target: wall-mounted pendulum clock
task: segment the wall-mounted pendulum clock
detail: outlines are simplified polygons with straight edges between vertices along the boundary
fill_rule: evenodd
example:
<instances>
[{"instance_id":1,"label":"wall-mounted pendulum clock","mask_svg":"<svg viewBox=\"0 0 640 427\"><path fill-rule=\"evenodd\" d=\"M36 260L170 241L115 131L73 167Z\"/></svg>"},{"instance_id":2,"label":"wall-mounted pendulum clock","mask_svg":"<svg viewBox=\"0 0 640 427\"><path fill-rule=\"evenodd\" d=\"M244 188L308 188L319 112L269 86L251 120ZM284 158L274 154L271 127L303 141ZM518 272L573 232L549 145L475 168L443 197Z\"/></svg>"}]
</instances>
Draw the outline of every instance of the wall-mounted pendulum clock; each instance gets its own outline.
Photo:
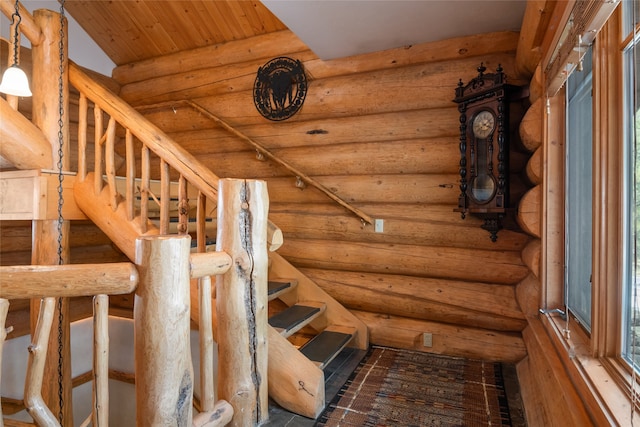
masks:
<instances>
[{"instance_id":1,"label":"wall-mounted pendulum clock","mask_svg":"<svg viewBox=\"0 0 640 427\"><path fill-rule=\"evenodd\" d=\"M463 219L468 213L484 219L483 229L489 231L491 240L496 241L498 232L502 227L501 222L509 206L509 92L517 88L506 84L506 76L499 65L495 73L485 74L486 68L482 64L477 69L479 74L466 85L460 80L456 89L454 102L458 104L460 115L460 195L456 212L460 212Z\"/></svg>"}]
</instances>

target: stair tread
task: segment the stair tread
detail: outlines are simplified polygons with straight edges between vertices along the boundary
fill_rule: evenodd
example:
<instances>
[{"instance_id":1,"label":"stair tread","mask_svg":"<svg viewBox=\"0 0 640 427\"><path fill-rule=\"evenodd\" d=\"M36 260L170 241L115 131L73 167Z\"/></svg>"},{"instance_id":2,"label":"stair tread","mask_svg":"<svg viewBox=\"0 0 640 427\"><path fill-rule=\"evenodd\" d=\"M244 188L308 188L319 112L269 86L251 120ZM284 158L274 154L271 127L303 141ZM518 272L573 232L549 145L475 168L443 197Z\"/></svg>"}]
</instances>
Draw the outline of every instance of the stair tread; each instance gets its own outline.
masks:
<instances>
[{"instance_id":1,"label":"stair tread","mask_svg":"<svg viewBox=\"0 0 640 427\"><path fill-rule=\"evenodd\" d=\"M308 319L321 312L321 308L320 307L301 304L296 304L269 318L268 322L272 327L286 331L292 330L297 326L304 323Z\"/></svg>"},{"instance_id":2,"label":"stair tread","mask_svg":"<svg viewBox=\"0 0 640 427\"><path fill-rule=\"evenodd\" d=\"M327 330L325 330L313 338L299 349L306 357L315 362L319 363L321 368L328 364L346 345L353 337L353 334Z\"/></svg>"},{"instance_id":3,"label":"stair tread","mask_svg":"<svg viewBox=\"0 0 640 427\"><path fill-rule=\"evenodd\" d=\"M269 280L268 283L268 294L270 295L285 289L291 287L291 283L287 281L281 281Z\"/></svg>"}]
</instances>

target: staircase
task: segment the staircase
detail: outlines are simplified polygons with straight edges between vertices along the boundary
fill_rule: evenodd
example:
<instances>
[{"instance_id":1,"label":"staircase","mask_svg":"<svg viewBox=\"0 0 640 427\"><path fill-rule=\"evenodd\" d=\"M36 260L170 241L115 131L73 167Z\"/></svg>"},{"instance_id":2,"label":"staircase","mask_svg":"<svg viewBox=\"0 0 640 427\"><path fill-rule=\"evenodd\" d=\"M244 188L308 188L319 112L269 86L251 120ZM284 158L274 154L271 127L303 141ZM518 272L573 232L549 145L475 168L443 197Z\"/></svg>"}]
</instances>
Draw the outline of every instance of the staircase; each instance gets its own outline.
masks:
<instances>
[{"instance_id":1,"label":"staircase","mask_svg":"<svg viewBox=\"0 0 640 427\"><path fill-rule=\"evenodd\" d=\"M362 350L368 349L368 335L366 326L312 281L274 251L270 255L269 282L269 299L285 308L270 315L269 322L271 329L269 333L269 394L273 400L286 409L310 418L316 418L325 407L325 377L323 371L338 354L347 346Z\"/></svg>"},{"instance_id":2,"label":"staircase","mask_svg":"<svg viewBox=\"0 0 640 427\"><path fill-rule=\"evenodd\" d=\"M78 171L78 179L74 187L74 199L79 208L133 261L135 256L135 239L141 235L168 234L172 224L178 223L181 234L188 232L188 199L197 199L196 228L196 243L199 251L206 251L206 226L208 208L207 203L215 202L217 177L136 111L104 87L89 78L78 68L72 65L70 69L70 81L81 93L81 105L87 105L87 100L94 102L94 110L111 115L104 135L96 134L95 141L104 141L105 152L96 149L96 156L104 156L106 171L102 173L100 157L95 162L96 172ZM279 405L289 411L315 419L325 407L325 378L323 370L346 346L364 350L368 348L367 326L277 253L272 251L269 256L269 289L270 313L268 339L268 372L269 396ZM124 127L128 145L133 134L143 145L141 177L137 178L127 175L123 190L119 189L113 165L116 126ZM162 178L158 197L154 194L149 177L149 151L159 157ZM172 194L173 186L169 184L170 166L179 176L176 194ZM273 242L278 228L270 224L270 250L277 249L282 242ZM159 214L157 220L149 215L153 203L148 200L156 201ZM135 164L127 153L127 171L135 171ZM86 136L79 135L78 140L86 144ZM195 196L188 197L191 189L196 189ZM88 161L82 160L78 165L86 165Z\"/></svg>"}]
</instances>

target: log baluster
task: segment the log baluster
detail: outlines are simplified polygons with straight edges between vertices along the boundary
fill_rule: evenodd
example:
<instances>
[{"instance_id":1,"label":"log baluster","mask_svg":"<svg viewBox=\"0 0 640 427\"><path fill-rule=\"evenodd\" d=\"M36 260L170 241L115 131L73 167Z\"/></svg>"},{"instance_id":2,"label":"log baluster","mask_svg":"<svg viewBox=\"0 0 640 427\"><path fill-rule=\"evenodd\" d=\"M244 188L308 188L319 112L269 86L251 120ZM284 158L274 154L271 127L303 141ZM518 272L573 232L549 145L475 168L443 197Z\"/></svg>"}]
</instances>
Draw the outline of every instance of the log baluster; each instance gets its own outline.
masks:
<instances>
[{"instance_id":1,"label":"log baluster","mask_svg":"<svg viewBox=\"0 0 640 427\"><path fill-rule=\"evenodd\" d=\"M216 403L215 388L215 380L213 372L214 354L212 321L213 317L212 312L212 289L210 276L206 276L199 279L198 288L200 347L200 401L202 412L213 411ZM200 254L206 252L206 197L203 193L199 192L197 197L196 220L196 232L197 250Z\"/></svg>"},{"instance_id":2,"label":"log baluster","mask_svg":"<svg viewBox=\"0 0 640 427\"><path fill-rule=\"evenodd\" d=\"M109 298L107 294L95 295L93 303L94 311L93 323L94 327L93 364L93 398L92 425L96 427L108 427L109 423L109 387L108 383L109 379L109 347L108 324L108 316Z\"/></svg>"},{"instance_id":3,"label":"log baluster","mask_svg":"<svg viewBox=\"0 0 640 427\"><path fill-rule=\"evenodd\" d=\"M103 181L102 174L103 176L102 157L102 146L103 116L101 108L98 105L94 104L94 179L94 193L98 195L101 191L103 186Z\"/></svg>"},{"instance_id":4,"label":"log baluster","mask_svg":"<svg viewBox=\"0 0 640 427\"><path fill-rule=\"evenodd\" d=\"M88 104L86 96L80 93L79 104L78 138L78 179L83 182L87 174L87 155L86 151L87 147L87 124Z\"/></svg>"},{"instance_id":5,"label":"log baluster","mask_svg":"<svg viewBox=\"0 0 640 427\"><path fill-rule=\"evenodd\" d=\"M131 222L135 216L135 186L136 170L134 148L133 141L133 137L130 129L126 129L125 141L126 183L125 195L127 218Z\"/></svg>"},{"instance_id":6,"label":"log baluster","mask_svg":"<svg viewBox=\"0 0 640 427\"><path fill-rule=\"evenodd\" d=\"M206 276L199 279L199 323L200 345L200 403L202 412L212 411L216 402L215 389L215 382L213 370L214 358L214 353L212 319L212 301L211 280L211 276Z\"/></svg>"},{"instance_id":7,"label":"log baluster","mask_svg":"<svg viewBox=\"0 0 640 427\"><path fill-rule=\"evenodd\" d=\"M197 252L206 252L206 201L207 201L206 197L202 192L198 192L197 200L196 215L196 234Z\"/></svg>"},{"instance_id":8,"label":"log baluster","mask_svg":"<svg viewBox=\"0 0 640 427\"><path fill-rule=\"evenodd\" d=\"M160 204L160 234L169 234L170 208L171 201L170 190L170 175L169 164L162 159L160 161L160 168L161 184L159 206Z\"/></svg>"},{"instance_id":9,"label":"log baluster","mask_svg":"<svg viewBox=\"0 0 640 427\"><path fill-rule=\"evenodd\" d=\"M112 116L109 120L106 133L105 152L105 170L109 192L110 198L109 197L112 210L116 211L118 203L118 194L116 186L115 157L115 148L116 126L116 121Z\"/></svg>"},{"instance_id":10,"label":"log baluster","mask_svg":"<svg viewBox=\"0 0 640 427\"><path fill-rule=\"evenodd\" d=\"M3 346L7 336L8 331L5 327L6 318L8 313L9 305L9 300L2 298L0 298L0 369L2 366L2 358ZM0 427L4 427L3 424L3 417L2 408L0 404ZM0 373L1 375L1 368Z\"/></svg>"},{"instance_id":11,"label":"log baluster","mask_svg":"<svg viewBox=\"0 0 640 427\"><path fill-rule=\"evenodd\" d=\"M43 383L47 352L51 328L56 307L56 298L49 297L43 299L41 305L33 342L29 347L29 358L27 368L24 398L25 406L29 414L39 426L60 426L56 418L44 402L41 392Z\"/></svg>"},{"instance_id":12,"label":"log baluster","mask_svg":"<svg viewBox=\"0 0 640 427\"><path fill-rule=\"evenodd\" d=\"M150 149L145 145L143 145L141 155L141 178L140 189L141 199L140 210L141 208L140 217L140 225L142 234L147 232L148 212L148 208L150 193L149 187L150 185Z\"/></svg>"},{"instance_id":13,"label":"log baluster","mask_svg":"<svg viewBox=\"0 0 640 427\"><path fill-rule=\"evenodd\" d=\"M179 183L178 196L178 234L187 234L188 230L189 212L188 193L187 188L188 184L184 176L180 175L178 183Z\"/></svg>"}]
</instances>

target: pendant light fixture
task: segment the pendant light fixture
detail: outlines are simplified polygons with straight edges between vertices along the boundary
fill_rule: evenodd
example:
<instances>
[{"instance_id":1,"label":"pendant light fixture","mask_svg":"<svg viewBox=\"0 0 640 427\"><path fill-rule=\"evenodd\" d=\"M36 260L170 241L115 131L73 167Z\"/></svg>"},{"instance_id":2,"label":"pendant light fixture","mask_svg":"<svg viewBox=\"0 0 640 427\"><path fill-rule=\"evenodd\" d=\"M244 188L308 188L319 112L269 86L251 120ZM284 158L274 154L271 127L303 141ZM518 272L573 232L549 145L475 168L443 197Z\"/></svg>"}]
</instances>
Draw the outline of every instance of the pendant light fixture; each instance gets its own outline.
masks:
<instances>
[{"instance_id":1,"label":"pendant light fixture","mask_svg":"<svg viewBox=\"0 0 640 427\"><path fill-rule=\"evenodd\" d=\"M14 51L13 64L6 69L0 83L0 92L10 95L25 97L31 96L32 94L30 90L28 80L26 74L18 65L18 61L19 35L18 28L21 21L21 17L19 13L19 2L16 0L15 5L15 11L12 15L12 24L14 24L14 34L13 47Z\"/></svg>"}]
</instances>

